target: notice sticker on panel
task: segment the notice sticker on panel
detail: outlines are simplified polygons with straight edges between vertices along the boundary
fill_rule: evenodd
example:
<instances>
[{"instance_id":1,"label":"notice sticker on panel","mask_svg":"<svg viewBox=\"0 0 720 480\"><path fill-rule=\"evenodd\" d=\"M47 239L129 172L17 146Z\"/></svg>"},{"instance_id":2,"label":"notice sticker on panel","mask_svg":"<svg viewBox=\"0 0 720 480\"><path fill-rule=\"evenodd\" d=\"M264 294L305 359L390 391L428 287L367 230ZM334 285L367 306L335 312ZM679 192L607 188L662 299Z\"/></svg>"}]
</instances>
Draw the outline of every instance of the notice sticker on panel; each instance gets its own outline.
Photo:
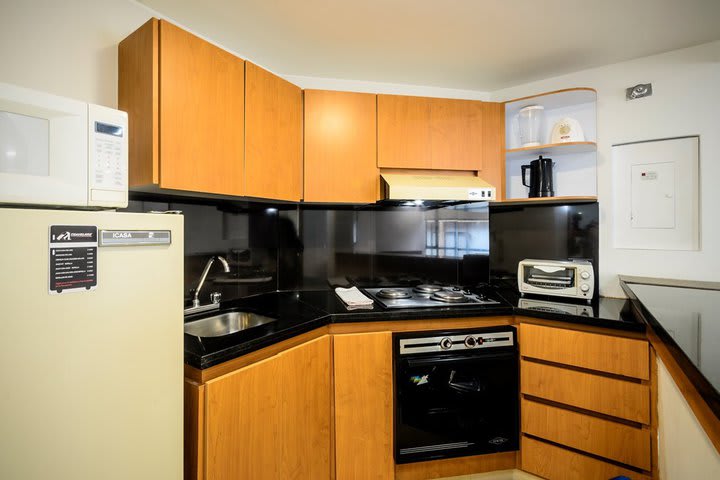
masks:
<instances>
[{"instance_id":1,"label":"notice sticker on panel","mask_svg":"<svg viewBox=\"0 0 720 480\"><path fill-rule=\"evenodd\" d=\"M49 236L49 294L58 294L76 291L85 291L94 290L97 286L97 261L98 231L96 226L87 226L51 225Z\"/></svg>"}]
</instances>

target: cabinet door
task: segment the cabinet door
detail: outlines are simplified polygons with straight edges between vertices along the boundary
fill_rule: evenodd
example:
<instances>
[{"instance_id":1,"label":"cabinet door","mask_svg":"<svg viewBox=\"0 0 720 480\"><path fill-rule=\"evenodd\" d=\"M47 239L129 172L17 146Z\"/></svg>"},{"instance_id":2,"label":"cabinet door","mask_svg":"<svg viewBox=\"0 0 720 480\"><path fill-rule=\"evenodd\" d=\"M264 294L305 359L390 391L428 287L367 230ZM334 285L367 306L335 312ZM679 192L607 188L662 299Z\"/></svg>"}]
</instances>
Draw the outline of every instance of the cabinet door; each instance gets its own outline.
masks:
<instances>
[{"instance_id":1,"label":"cabinet door","mask_svg":"<svg viewBox=\"0 0 720 480\"><path fill-rule=\"evenodd\" d=\"M209 382L205 386L205 436L206 480L241 479L266 480L309 479L330 479L330 431L331 409L330 338L324 336Z\"/></svg>"},{"instance_id":2,"label":"cabinet door","mask_svg":"<svg viewBox=\"0 0 720 480\"><path fill-rule=\"evenodd\" d=\"M483 103L479 101L431 98L430 103L431 169L442 170L464 170L477 171L482 169L482 156L483 132L482 128L483 112Z\"/></svg>"},{"instance_id":3,"label":"cabinet door","mask_svg":"<svg viewBox=\"0 0 720 480\"><path fill-rule=\"evenodd\" d=\"M159 23L159 123L160 187L164 188L233 195L243 195L243 166L244 144L243 130L244 112L244 61L221 49L161 19Z\"/></svg>"},{"instance_id":4,"label":"cabinet door","mask_svg":"<svg viewBox=\"0 0 720 480\"><path fill-rule=\"evenodd\" d=\"M432 169L430 116L431 98L393 95L378 95L377 99L378 137L378 166L386 168Z\"/></svg>"},{"instance_id":5,"label":"cabinet door","mask_svg":"<svg viewBox=\"0 0 720 480\"><path fill-rule=\"evenodd\" d=\"M483 102L477 101L390 95L378 95L378 167L387 168L480 171L483 166Z\"/></svg>"},{"instance_id":6,"label":"cabinet door","mask_svg":"<svg viewBox=\"0 0 720 480\"><path fill-rule=\"evenodd\" d=\"M377 200L379 181L377 163L376 95L370 94L314 90L305 90L304 95L304 200L310 202L330 202L371 203Z\"/></svg>"},{"instance_id":7,"label":"cabinet door","mask_svg":"<svg viewBox=\"0 0 720 480\"><path fill-rule=\"evenodd\" d=\"M372 479L385 480L394 477L393 444L393 432L392 337L390 332L334 335L335 422L336 480L359 480Z\"/></svg>"},{"instance_id":8,"label":"cabinet door","mask_svg":"<svg viewBox=\"0 0 720 480\"><path fill-rule=\"evenodd\" d=\"M303 480L308 479L326 480L330 478L330 441L331 401L330 336L324 336L289 350L279 355L278 362L278 372L280 400L279 439L281 446L277 453L278 479L286 480L291 479Z\"/></svg>"},{"instance_id":9,"label":"cabinet door","mask_svg":"<svg viewBox=\"0 0 720 480\"><path fill-rule=\"evenodd\" d=\"M293 201L299 201L302 196L302 92L300 88L269 72L249 62L246 62L246 90L245 131L246 141L245 156L246 196Z\"/></svg>"},{"instance_id":10,"label":"cabinet door","mask_svg":"<svg viewBox=\"0 0 720 480\"><path fill-rule=\"evenodd\" d=\"M235 480L240 479L273 480L277 478L277 463L281 460L279 455L280 391L278 378L279 368L277 357L272 357L206 383L206 446L206 473L205 478L209 480Z\"/></svg>"}]
</instances>

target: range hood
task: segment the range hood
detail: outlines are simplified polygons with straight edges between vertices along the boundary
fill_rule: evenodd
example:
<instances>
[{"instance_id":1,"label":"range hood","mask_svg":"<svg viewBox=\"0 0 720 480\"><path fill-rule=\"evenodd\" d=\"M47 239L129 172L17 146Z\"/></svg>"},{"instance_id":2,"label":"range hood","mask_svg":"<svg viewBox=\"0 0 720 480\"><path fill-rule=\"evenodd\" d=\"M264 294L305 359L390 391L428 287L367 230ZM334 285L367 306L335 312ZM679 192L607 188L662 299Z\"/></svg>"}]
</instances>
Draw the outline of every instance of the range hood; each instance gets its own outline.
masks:
<instances>
[{"instance_id":1,"label":"range hood","mask_svg":"<svg viewBox=\"0 0 720 480\"><path fill-rule=\"evenodd\" d=\"M383 198L387 200L405 200L409 201L420 200L445 200L468 201L490 201L496 199L496 188L477 176L418 174L390 174L382 173L381 178L381 186Z\"/></svg>"}]
</instances>

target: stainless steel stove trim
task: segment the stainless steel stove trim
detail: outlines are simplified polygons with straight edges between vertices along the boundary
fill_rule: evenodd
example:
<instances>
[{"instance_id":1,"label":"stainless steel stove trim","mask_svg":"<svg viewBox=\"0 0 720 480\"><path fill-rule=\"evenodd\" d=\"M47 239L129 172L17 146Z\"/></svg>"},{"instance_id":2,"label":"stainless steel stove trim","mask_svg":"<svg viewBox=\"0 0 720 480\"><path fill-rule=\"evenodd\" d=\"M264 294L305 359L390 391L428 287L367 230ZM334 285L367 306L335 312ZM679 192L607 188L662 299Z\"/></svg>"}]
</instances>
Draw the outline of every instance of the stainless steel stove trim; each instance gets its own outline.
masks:
<instances>
[{"instance_id":1,"label":"stainless steel stove trim","mask_svg":"<svg viewBox=\"0 0 720 480\"><path fill-rule=\"evenodd\" d=\"M374 288L363 288L364 292L383 307L392 309L409 308L429 308L470 307L477 307L499 305L501 302L470 293L466 293L464 301L450 302L431 299L431 295L413 292L413 287L386 287L380 288L376 287ZM404 290L410 293L411 297L390 299L379 296L378 292L382 290L393 288L400 290ZM443 287L444 291L462 293L462 290L453 290L454 287Z\"/></svg>"},{"instance_id":2,"label":"stainless steel stove trim","mask_svg":"<svg viewBox=\"0 0 720 480\"><path fill-rule=\"evenodd\" d=\"M514 334L510 331L503 331L501 332L481 332L478 334L471 333L458 335L423 337L417 337L405 339L401 339L399 343L399 355L407 355L420 353L441 352L447 352L465 350L475 350L489 348L513 346L515 344L514 339ZM477 343L473 346L468 346L465 341L467 337L472 337L476 339L482 338L482 343ZM447 345L448 340L452 342L452 346L443 348L443 344Z\"/></svg>"}]
</instances>

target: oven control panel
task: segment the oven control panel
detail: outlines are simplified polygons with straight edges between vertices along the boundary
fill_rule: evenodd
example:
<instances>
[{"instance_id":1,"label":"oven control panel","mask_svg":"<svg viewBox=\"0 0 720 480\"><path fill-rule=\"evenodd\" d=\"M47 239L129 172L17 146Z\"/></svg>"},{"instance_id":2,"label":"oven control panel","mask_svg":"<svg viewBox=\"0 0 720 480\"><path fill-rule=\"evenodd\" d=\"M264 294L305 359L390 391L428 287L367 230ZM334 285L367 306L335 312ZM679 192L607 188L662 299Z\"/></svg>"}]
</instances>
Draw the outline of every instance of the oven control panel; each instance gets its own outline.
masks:
<instances>
[{"instance_id":1,"label":"oven control panel","mask_svg":"<svg viewBox=\"0 0 720 480\"><path fill-rule=\"evenodd\" d=\"M492 332L465 333L457 335L435 336L430 336L410 338L404 338L399 341L399 355L408 355L422 353L456 351L463 350L513 346L515 344L514 331Z\"/></svg>"}]
</instances>

